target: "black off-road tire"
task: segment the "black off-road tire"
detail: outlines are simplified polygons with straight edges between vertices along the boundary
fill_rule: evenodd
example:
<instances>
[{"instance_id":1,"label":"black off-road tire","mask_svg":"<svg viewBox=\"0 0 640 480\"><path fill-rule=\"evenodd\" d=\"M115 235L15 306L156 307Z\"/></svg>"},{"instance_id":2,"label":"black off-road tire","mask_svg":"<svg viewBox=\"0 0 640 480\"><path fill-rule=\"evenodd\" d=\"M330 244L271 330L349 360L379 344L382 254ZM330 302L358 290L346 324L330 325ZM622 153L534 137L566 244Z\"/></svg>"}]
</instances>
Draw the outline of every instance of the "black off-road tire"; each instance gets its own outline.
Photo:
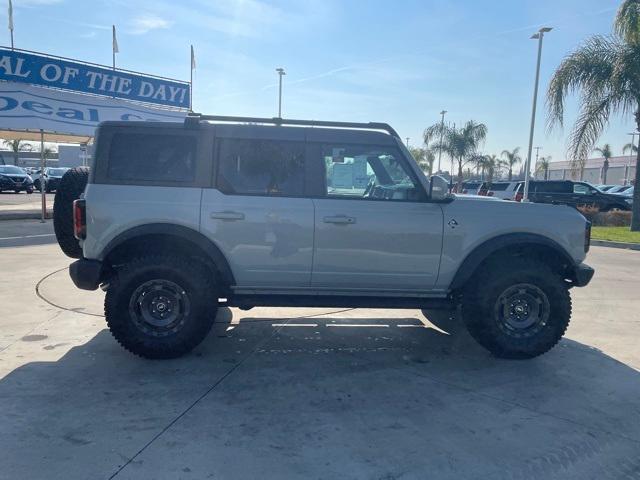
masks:
<instances>
[{"instance_id":1,"label":"black off-road tire","mask_svg":"<svg viewBox=\"0 0 640 480\"><path fill-rule=\"evenodd\" d=\"M470 281L462 296L462 317L471 336L481 345L497 357L513 359L524 359L536 357L546 352L556 345L564 334L569 324L571 313L571 300L567 286L562 277L542 262L532 259L510 257L493 260L479 267L479 271ZM515 329L506 324L501 317L510 304L500 302L508 292L529 292L520 289L520 285L530 285L535 292L536 288L541 294L539 301L540 308L547 308L548 314L543 322L539 322L528 330Z\"/></svg>"},{"instance_id":2,"label":"black off-road tire","mask_svg":"<svg viewBox=\"0 0 640 480\"><path fill-rule=\"evenodd\" d=\"M73 216L73 201L79 198L84 191L88 180L89 170L87 167L76 167L68 171L64 174L56 191L53 210L53 216L54 230L58 244L64 253L71 258L80 258L82 255L82 250L77 239L74 237Z\"/></svg>"},{"instance_id":3,"label":"black off-road tire","mask_svg":"<svg viewBox=\"0 0 640 480\"><path fill-rule=\"evenodd\" d=\"M105 315L108 326L115 339L127 350L141 357L151 359L167 359L179 357L189 352L204 340L213 325L218 310L216 290L212 273L199 262L166 254L153 254L134 259L118 269L116 279L107 290L105 301ZM178 311L182 311L170 325L159 327L145 320L144 314L154 322L164 320L157 318L157 310L151 314L153 299L162 299L165 304L172 305L177 310L167 313L173 315ZM167 302L166 297L176 299L164 293L158 285L176 286L173 291L182 296L180 301Z\"/></svg>"}]
</instances>

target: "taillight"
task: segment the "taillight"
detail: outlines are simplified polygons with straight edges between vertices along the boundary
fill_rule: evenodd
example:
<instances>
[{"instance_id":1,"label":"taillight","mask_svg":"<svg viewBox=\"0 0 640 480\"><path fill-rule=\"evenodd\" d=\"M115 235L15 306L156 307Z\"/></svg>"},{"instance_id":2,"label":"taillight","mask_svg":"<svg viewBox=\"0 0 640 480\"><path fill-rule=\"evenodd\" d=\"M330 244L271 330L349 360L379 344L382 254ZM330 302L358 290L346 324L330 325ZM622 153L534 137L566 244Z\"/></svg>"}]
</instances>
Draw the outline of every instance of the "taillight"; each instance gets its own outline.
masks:
<instances>
[{"instance_id":1,"label":"taillight","mask_svg":"<svg viewBox=\"0 0 640 480\"><path fill-rule=\"evenodd\" d=\"M467 189L463 189L462 192L462 194L467 194L468 192L468 190Z\"/></svg>"},{"instance_id":2,"label":"taillight","mask_svg":"<svg viewBox=\"0 0 640 480\"><path fill-rule=\"evenodd\" d=\"M591 231L591 227L592 225L590 221L586 222L585 230L584 249L585 253L589 251L590 247Z\"/></svg>"},{"instance_id":3,"label":"taillight","mask_svg":"<svg viewBox=\"0 0 640 480\"><path fill-rule=\"evenodd\" d=\"M523 193L518 192L515 197L514 200L517 202L521 202L523 197Z\"/></svg>"},{"instance_id":4,"label":"taillight","mask_svg":"<svg viewBox=\"0 0 640 480\"><path fill-rule=\"evenodd\" d=\"M78 239L86 239L86 203L84 199L79 199L73 201L73 212L74 232L74 236Z\"/></svg>"},{"instance_id":5,"label":"taillight","mask_svg":"<svg viewBox=\"0 0 640 480\"><path fill-rule=\"evenodd\" d=\"M490 197L494 196L494 192L493 191L489 191L487 194L487 196L491 196Z\"/></svg>"}]
</instances>

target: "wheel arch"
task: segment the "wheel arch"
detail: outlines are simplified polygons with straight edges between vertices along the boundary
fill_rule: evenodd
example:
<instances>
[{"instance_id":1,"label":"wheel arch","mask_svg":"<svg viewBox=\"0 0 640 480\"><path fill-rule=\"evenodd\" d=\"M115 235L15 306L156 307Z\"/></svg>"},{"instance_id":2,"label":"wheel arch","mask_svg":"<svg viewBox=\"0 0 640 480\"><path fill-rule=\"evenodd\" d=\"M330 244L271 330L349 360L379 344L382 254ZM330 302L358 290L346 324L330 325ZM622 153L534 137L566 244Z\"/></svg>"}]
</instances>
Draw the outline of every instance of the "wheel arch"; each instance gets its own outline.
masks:
<instances>
[{"instance_id":1,"label":"wheel arch","mask_svg":"<svg viewBox=\"0 0 640 480\"><path fill-rule=\"evenodd\" d=\"M550 266L561 274L570 277L575 263L570 254L559 244L553 240L541 235L530 233L513 233L498 236L490 239L477 246L468 254L459 267L451 283L450 290L457 290L464 286L482 264L499 255L534 256Z\"/></svg>"},{"instance_id":2,"label":"wheel arch","mask_svg":"<svg viewBox=\"0 0 640 480\"><path fill-rule=\"evenodd\" d=\"M103 257L104 261L111 264L116 263L130 252L138 249L151 250L169 250L174 253L184 253L194 256L202 255L209 260L223 285L227 287L235 284L234 275L226 258L218 246L201 233L191 228L173 224L156 223L137 226L127 230L114 237L105 247Z\"/></svg>"}]
</instances>

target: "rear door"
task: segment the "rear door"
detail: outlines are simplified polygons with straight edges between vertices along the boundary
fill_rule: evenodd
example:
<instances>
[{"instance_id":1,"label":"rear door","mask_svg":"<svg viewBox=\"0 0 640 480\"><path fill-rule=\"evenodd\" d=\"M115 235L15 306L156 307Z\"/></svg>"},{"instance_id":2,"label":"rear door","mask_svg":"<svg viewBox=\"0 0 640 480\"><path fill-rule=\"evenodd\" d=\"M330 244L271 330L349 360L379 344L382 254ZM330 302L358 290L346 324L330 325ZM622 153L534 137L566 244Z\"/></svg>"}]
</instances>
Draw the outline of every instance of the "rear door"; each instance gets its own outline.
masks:
<instances>
[{"instance_id":1,"label":"rear door","mask_svg":"<svg viewBox=\"0 0 640 480\"><path fill-rule=\"evenodd\" d=\"M443 214L440 205L426 201L426 195L397 146L348 143L327 141L323 142L309 142L308 159L321 174L315 177L321 181L319 196L315 199L315 244L311 285L326 290L345 290L363 292L425 292L434 287L439 269L443 232Z\"/></svg>"},{"instance_id":2,"label":"rear door","mask_svg":"<svg viewBox=\"0 0 640 480\"><path fill-rule=\"evenodd\" d=\"M219 126L215 126L215 179L212 188L203 189L201 216L201 229L221 250L229 262L238 287L270 289L309 287L311 274L314 219L313 201L305 196L306 175L304 130L283 127L245 126Z\"/></svg>"}]
</instances>

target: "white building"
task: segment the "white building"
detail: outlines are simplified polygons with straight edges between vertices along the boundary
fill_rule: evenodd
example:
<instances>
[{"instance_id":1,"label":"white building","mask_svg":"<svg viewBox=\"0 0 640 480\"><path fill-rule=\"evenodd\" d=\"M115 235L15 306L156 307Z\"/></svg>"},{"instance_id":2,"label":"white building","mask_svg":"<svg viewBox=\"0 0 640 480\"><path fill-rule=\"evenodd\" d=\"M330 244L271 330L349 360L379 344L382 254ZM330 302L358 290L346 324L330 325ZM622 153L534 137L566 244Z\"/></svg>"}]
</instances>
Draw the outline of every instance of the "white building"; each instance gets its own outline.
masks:
<instances>
[{"instance_id":1,"label":"white building","mask_svg":"<svg viewBox=\"0 0 640 480\"><path fill-rule=\"evenodd\" d=\"M592 158L587 160L583 169L573 169L569 161L565 161L551 162L549 168L548 179L553 180L560 180L564 179L581 180L595 185L605 183L603 177L603 170L604 158ZM636 159L635 154L632 156L619 156L610 158L606 181L607 184L629 184L635 177L635 167ZM544 177L544 172L538 172L535 177L540 179Z\"/></svg>"}]
</instances>

